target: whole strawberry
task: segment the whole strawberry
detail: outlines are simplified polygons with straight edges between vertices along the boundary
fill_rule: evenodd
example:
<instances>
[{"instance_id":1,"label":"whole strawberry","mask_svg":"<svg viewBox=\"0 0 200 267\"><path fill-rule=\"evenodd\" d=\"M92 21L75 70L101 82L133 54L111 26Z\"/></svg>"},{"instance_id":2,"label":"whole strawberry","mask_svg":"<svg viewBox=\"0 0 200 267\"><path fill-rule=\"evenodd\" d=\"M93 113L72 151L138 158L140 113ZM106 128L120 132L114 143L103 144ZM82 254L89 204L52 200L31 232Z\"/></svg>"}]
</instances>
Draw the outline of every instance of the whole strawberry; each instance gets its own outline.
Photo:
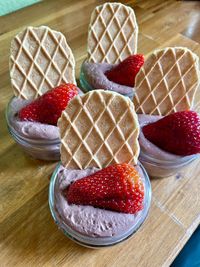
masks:
<instances>
[{"instance_id":1,"label":"whole strawberry","mask_svg":"<svg viewBox=\"0 0 200 267\"><path fill-rule=\"evenodd\" d=\"M140 54L136 54L138 55L132 55L127 58L117 65L110 70L105 73L106 76L109 80L119 84L128 86L133 87L135 83L135 78L140 69L144 63L144 55Z\"/></svg>"},{"instance_id":2,"label":"whole strawberry","mask_svg":"<svg viewBox=\"0 0 200 267\"><path fill-rule=\"evenodd\" d=\"M57 122L62 112L66 107L71 99L78 94L78 88L73 84L61 84L61 85L47 92L23 108L19 111L19 117L21 120L32 121L40 122L46 124L57 125Z\"/></svg>"},{"instance_id":3,"label":"whole strawberry","mask_svg":"<svg viewBox=\"0 0 200 267\"><path fill-rule=\"evenodd\" d=\"M103 169L91 175L76 181L65 190L64 193L69 203L69 204L86 205L90 205L101 208L127 213L135 213L143 208L144 188L142 180L137 171L134 167L128 164L124 163L125 164L116 164Z\"/></svg>"},{"instance_id":4,"label":"whole strawberry","mask_svg":"<svg viewBox=\"0 0 200 267\"><path fill-rule=\"evenodd\" d=\"M200 117L196 112L192 111L180 111L182 112L177 112L164 117L156 122L147 125L143 127L143 132L146 138L160 148L168 152L179 155L185 156L200 153Z\"/></svg>"}]
</instances>

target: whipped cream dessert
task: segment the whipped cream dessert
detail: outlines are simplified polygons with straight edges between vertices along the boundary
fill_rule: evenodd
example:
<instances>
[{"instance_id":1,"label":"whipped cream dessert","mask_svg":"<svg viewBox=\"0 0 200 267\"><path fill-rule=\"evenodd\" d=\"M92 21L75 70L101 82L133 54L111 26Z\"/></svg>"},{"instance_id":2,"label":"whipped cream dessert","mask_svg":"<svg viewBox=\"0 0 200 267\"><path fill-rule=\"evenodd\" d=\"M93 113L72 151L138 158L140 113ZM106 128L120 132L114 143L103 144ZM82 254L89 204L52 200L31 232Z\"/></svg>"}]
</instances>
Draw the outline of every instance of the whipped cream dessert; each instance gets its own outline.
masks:
<instances>
[{"instance_id":1,"label":"whipped cream dessert","mask_svg":"<svg viewBox=\"0 0 200 267\"><path fill-rule=\"evenodd\" d=\"M180 160L183 158L185 159L193 157L195 155L183 156L182 156L170 153L160 148L148 140L144 135L142 129L142 127L146 125L157 121L164 117L162 116L154 115L138 114L138 119L140 126L141 129L139 137L140 149L148 155L160 160L167 161L175 161Z\"/></svg>"},{"instance_id":2,"label":"whipped cream dessert","mask_svg":"<svg viewBox=\"0 0 200 267\"><path fill-rule=\"evenodd\" d=\"M182 175L183 168L186 166L198 157L198 155L194 154L186 156L178 155L170 153L160 148L148 140L143 134L142 127L146 125L157 121L163 117L161 116L153 115L149 115L139 114L138 116L139 122L141 129L139 137L139 142L141 150L140 153L140 160L143 165L150 176L157 177L167 177L175 174L177 178Z\"/></svg>"},{"instance_id":3,"label":"whipped cream dessert","mask_svg":"<svg viewBox=\"0 0 200 267\"><path fill-rule=\"evenodd\" d=\"M59 138L59 130L57 126L39 123L40 122L22 121L18 118L18 112L24 107L32 101L30 100L25 100L15 97L11 100L9 107L9 112L8 116L10 126L14 128L14 129L17 133L18 134L23 137L33 139L39 139L54 140Z\"/></svg>"},{"instance_id":4,"label":"whipped cream dessert","mask_svg":"<svg viewBox=\"0 0 200 267\"><path fill-rule=\"evenodd\" d=\"M133 87L131 87L119 84L116 83L111 81L106 77L105 72L111 69L116 66L116 65L105 63L91 63L85 62L82 64L82 68L81 70L84 78L91 88L91 90L94 89L101 89L114 91L124 95L128 95L132 96L134 92L134 91Z\"/></svg>"},{"instance_id":5,"label":"whipped cream dessert","mask_svg":"<svg viewBox=\"0 0 200 267\"><path fill-rule=\"evenodd\" d=\"M138 118L141 129L139 137L139 141L141 150L146 154L160 160L164 160L169 161L178 160L182 158L182 156L172 154L163 150L148 140L144 135L142 129L142 127L146 125L157 121L163 117L163 116L154 115L138 114Z\"/></svg>"},{"instance_id":6,"label":"whipped cream dessert","mask_svg":"<svg viewBox=\"0 0 200 267\"><path fill-rule=\"evenodd\" d=\"M82 170L69 170L60 165L54 190L54 207L57 214L57 217L61 218L64 223L72 229L86 236L93 237L109 237L121 235L127 232L139 221L142 210L135 214L129 214L123 213L102 209L87 205L81 205L69 204L67 200L64 196L63 191L65 189L73 182L94 173L100 169L93 168ZM136 168L140 174L140 175L144 183L144 177L142 171L138 165ZM146 188L145 191L146 194Z\"/></svg>"}]
</instances>

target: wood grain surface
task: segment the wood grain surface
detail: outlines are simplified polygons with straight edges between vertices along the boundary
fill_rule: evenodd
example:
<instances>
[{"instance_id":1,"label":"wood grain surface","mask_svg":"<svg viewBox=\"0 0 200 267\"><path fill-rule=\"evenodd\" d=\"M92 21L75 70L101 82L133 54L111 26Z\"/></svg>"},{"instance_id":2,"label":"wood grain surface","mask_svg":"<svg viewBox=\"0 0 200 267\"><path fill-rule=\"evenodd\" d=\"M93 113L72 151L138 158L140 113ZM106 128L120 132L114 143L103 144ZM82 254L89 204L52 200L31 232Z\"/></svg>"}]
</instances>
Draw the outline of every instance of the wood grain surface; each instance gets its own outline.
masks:
<instances>
[{"instance_id":1,"label":"wood grain surface","mask_svg":"<svg viewBox=\"0 0 200 267\"><path fill-rule=\"evenodd\" d=\"M152 267L169 266L199 224L200 220L200 204L199 200L200 192L200 160L195 162L181 173L181 178L172 177L163 179L152 179L153 199L149 217L143 226L133 238L121 244L111 248L96 250L87 249L76 244L66 238L54 223L49 211L48 202L48 186L50 176L56 164L31 159L25 154L9 135L7 130L4 113L8 101L13 94L10 85L8 67L8 59L10 42L14 35L28 25L46 25L64 33L75 55L77 67L76 68L76 75L78 79L80 66L86 55L86 43L88 24L92 8L104 1L87 0L83 1L63 0L48 0L0 18L0 131L0 266L68 266L85 266L89 267L122 266ZM137 1L122 1L134 8L139 24L139 52L146 55L156 48L168 46L186 46L200 55L200 1L148 0L139 0ZM200 110L199 99L199 94L196 99L196 109Z\"/></svg>"}]
</instances>

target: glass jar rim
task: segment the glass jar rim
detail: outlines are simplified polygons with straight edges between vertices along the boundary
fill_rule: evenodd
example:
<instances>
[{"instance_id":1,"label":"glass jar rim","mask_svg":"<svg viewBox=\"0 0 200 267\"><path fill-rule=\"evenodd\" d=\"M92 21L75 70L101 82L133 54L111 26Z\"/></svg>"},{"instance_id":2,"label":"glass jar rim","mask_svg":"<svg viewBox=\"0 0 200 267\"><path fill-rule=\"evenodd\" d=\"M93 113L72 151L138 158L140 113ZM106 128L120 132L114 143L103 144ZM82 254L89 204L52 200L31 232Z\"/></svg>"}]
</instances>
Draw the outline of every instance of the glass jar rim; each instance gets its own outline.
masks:
<instances>
[{"instance_id":1,"label":"glass jar rim","mask_svg":"<svg viewBox=\"0 0 200 267\"><path fill-rule=\"evenodd\" d=\"M78 232L74 230L69 226L63 222L62 218L56 215L54 204L54 190L58 172L60 167L63 164L61 163L62 162L58 163L51 177L49 187L49 205L52 217L56 223L62 230L67 237L76 242L83 245L83 246L94 247L98 248L99 247L105 247L114 245L126 240L127 239L133 235L140 227L143 224L147 217L149 212L151 201L152 193L150 180L148 175L146 171L140 162L138 162L138 164L142 171L144 175L145 189L145 196L144 203L147 203L146 204L141 212L144 214L141 217L133 227L127 231L122 235L114 237L89 237Z\"/></svg>"}]
</instances>

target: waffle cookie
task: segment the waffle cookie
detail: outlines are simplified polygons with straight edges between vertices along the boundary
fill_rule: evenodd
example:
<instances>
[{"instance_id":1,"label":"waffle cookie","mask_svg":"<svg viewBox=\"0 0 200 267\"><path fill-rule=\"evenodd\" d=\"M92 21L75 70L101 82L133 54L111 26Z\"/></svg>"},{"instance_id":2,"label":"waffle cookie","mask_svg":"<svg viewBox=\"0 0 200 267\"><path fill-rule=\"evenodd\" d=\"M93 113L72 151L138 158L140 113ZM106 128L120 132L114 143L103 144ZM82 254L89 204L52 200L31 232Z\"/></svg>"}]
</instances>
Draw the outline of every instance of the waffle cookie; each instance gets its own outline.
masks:
<instances>
[{"instance_id":1,"label":"waffle cookie","mask_svg":"<svg viewBox=\"0 0 200 267\"><path fill-rule=\"evenodd\" d=\"M133 9L120 3L106 3L96 7L92 13L89 27L88 36L88 62L95 63L103 63L103 62L111 64L119 63L127 57L132 54L137 54L138 27Z\"/></svg>"},{"instance_id":2,"label":"waffle cookie","mask_svg":"<svg viewBox=\"0 0 200 267\"><path fill-rule=\"evenodd\" d=\"M135 107L137 113L153 115L162 115L164 116L174 112L191 109L196 91L200 83L199 68L199 57L186 48L180 47L169 47L163 49L154 51L145 62L144 66L142 67L136 77L135 88L135 95L133 99Z\"/></svg>"},{"instance_id":3,"label":"waffle cookie","mask_svg":"<svg viewBox=\"0 0 200 267\"><path fill-rule=\"evenodd\" d=\"M139 142L138 144L139 126L137 116L134 109L134 106L131 100L116 93L102 90L95 90L83 95L77 96L71 100L58 122L58 126L60 130L61 142L61 159L63 166L69 169L85 169L91 167L96 167L103 168L111 164L124 162L137 164L137 161L139 153Z\"/></svg>"},{"instance_id":4,"label":"waffle cookie","mask_svg":"<svg viewBox=\"0 0 200 267\"><path fill-rule=\"evenodd\" d=\"M56 86L64 82L75 83L75 61L72 52L67 43L66 39L62 33L52 30L44 25L40 27L29 27L24 30L15 36L11 43L10 56L10 72L11 82L15 96L25 99L34 99Z\"/></svg>"}]
</instances>

